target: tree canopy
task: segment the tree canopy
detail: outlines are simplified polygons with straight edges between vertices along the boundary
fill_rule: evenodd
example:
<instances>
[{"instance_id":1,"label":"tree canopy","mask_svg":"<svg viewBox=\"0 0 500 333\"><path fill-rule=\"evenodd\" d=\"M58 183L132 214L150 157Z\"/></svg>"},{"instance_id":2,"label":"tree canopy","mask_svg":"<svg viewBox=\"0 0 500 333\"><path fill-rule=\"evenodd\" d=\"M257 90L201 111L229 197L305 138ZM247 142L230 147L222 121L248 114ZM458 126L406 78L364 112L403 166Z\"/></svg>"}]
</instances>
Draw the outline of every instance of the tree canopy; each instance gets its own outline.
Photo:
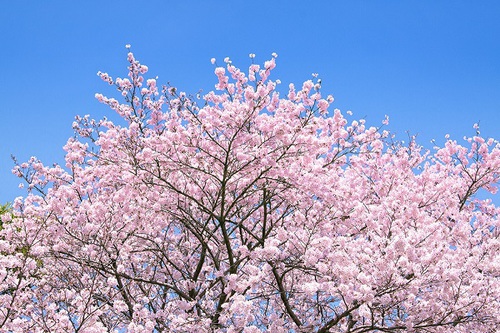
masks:
<instances>
[{"instance_id":1,"label":"tree canopy","mask_svg":"<svg viewBox=\"0 0 500 333\"><path fill-rule=\"evenodd\" d=\"M124 124L78 116L73 125L76 135L66 142L66 165L47 166L35 158L17 165L14 172L27 183L28 195L14 202L12 212L3 213L0 235L0 330L4 332L359 332L497 332L500 328L500 261L498 207L490 200L475 196L481 190L496 193L500 172L500 144L495 140L473 135L461 144L451 139L431 152L421 148L413 137L406 144L395 140L384 124L373 126L331 107L334 98L322 95L320 80L313 79L280 91L280 81L268 78L276 64L276 54L261 66L253 63L243 72L226 59L224 67L215 65L216 90L194 97L144 77L148 69L128 53L128 78L115 78L100 72L102 80L117 87L121 100L97 94L96 98L121 115Z\"/></svg>"}]
</instances>

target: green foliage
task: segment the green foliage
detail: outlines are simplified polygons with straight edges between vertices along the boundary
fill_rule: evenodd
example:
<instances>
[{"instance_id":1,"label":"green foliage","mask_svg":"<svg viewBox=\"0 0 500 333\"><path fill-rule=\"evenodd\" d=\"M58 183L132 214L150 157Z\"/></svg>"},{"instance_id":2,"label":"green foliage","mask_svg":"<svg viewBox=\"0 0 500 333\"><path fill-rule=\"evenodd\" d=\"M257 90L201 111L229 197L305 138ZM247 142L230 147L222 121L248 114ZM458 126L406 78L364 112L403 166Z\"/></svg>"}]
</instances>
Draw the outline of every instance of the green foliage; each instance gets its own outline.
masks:
<instances>
[{"instance_id":1,"label":"green foliage","mask_svg":"<svg viewBox=\"0 0 500 333\"><path fill-rule=\"evenodd\" d=\"M4 217L3 219L4 214L9 213L11 214L11 218L13 218L12 208L10 204L11 203L5 203L7 204L0 205L0 230L4 229L3 228L4 220L3 222Z\"/></svg>"}]
</instances>

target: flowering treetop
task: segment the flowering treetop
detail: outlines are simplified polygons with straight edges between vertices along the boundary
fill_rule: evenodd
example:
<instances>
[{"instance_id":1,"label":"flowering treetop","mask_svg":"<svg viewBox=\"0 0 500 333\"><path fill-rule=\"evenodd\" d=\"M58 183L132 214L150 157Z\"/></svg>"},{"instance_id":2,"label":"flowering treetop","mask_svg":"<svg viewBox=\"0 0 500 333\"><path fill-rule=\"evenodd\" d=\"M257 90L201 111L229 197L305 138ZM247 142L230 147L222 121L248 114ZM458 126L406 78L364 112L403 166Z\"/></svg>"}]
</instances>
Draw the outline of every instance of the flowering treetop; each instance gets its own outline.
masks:
<instances>
[{"instance_id":1,"label":"flowering treetop","mask_svg":"<svg viewBox=\"0 0 500 333\"><path fill-rule=\"evenodd\" d=\"M407 145L395 141L386 129L366 125L365 120L348 120L340 110L331 110L332 97L321 94L321 80L307 80L300 88L291 84L286 94L278 90L279 80L270 80L277 54L260 66L252 62L246 72L234 66L229 59L215 69L216 89L197 99L143 76L149 71L128 52L129 72L125 79L99 73L102 80L117 87L121 100L96 94L96 98L122 116L124 124L78 116L73 125L76 135L66 143L66 165L49 167L34 158L13 170L28 183L29 195L14 202L13 211L3 215L0 236L0 332L481 332L493 332L499 329L500 274L498 209L491 201L474 198L479 189L496 192L500 168L500 147L497 141L474 136L461 145L452 139L432 154L422 149L413 138Z\"/></svg>"}]
</instances>

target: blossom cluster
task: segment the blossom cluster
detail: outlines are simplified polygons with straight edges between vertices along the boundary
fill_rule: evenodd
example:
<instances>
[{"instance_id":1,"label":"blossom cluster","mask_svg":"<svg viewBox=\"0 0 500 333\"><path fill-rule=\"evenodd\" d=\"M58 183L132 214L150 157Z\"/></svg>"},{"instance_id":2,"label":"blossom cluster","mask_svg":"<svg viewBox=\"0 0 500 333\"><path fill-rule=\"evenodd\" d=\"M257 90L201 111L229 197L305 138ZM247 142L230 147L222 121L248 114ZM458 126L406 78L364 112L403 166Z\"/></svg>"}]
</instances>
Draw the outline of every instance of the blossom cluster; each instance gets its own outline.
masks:
<instances>
[{"instance_id":1,"label":"blossom cluster","mask_svg":"<svg viewBox=\"0 0 500 333\"><path fill-rule=\"evenodd\" d=\"M388 117L377 127L331 107L333 96L323 94L318 77L280 92L280 80L270 80L277 58L276 53L261 66L252 62L247 71L236 67L228 57L220 67L215 60L216 89L199 97L202 104L171 86L159 86L156 78L144 78L148 70L130 51L127 78L114 78L103 72L98 76L118 89L118 98L95 95L125 120L121 126L106 119L98 121L78 116L73 125L76 135L67 141L65 166L47 166L34 157L13 170L27 184L27 196L15 200L11 213L1 215L0 242L0 331L5 332L417 332L492 332L500 330L500 254L499 209L492 201L475 195L481 191L495 194L500 176L500 144L477 134L460 144L450 139L432 152L424 150L413 138L407 145L396 141L386 128Z\"/></svg>"}]
</instances>

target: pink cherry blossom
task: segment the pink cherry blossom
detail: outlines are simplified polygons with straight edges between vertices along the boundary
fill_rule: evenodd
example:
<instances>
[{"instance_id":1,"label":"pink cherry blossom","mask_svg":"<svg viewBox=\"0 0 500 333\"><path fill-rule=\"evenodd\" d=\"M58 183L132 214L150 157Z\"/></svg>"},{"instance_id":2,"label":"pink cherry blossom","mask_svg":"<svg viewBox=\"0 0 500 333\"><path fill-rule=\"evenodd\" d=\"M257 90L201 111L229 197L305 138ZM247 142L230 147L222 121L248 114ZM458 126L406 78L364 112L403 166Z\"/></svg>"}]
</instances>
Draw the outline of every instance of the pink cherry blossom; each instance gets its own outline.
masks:
<instances>
[{"instance_id":1,"label":"pink cherry blossom","mask_svg":"<svg viewBox=\"0 0 500 333\"><path fill-rule=\"evenodd\" d=\"M96 94L96 99L118 114L123 121L93 120L89 116L77 117L72 125L76 135L65 144L65 166L47 166L34 157L12 170L27 184L27 195L14 201L11 211L1 213L0 242L0 332L451 332L496 332L500 330L500 272L499 209L492 200L500 178L500 145L497 140L476 135L459 142L448 138L444 146L427 152L411 137L409 143L398 142L386 128L388 117L383 120L384 130L332 107L333 96L323 99L318 84L310 80L280 92L277 81L269 80L276 63L276 53L261 66L251 63L247 74L225 59L226 67L215 67L216 90L200 96L201 104L172 86L160 86L154 78L143 78L148 70L130 51L127 77L114 79L102 72L101 79L117 87L117 98Z\"/></svg>"}]
</instances>

